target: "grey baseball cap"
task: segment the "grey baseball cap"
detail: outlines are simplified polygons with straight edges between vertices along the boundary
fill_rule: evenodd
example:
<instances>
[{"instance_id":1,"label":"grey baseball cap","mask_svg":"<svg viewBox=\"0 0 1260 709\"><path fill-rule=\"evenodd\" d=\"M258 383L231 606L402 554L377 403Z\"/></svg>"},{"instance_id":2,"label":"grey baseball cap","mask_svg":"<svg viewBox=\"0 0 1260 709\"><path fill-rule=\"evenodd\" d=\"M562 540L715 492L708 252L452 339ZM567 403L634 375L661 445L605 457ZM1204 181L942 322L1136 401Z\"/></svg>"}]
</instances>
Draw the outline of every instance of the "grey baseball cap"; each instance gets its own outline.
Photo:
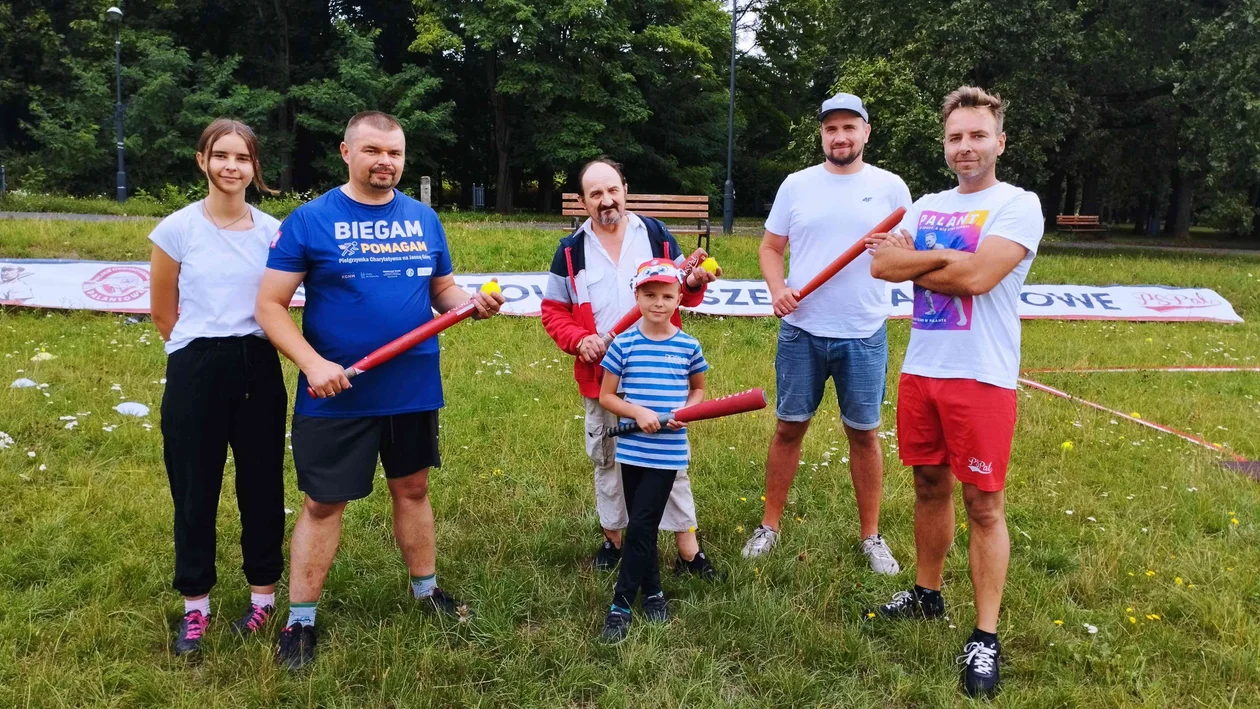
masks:
<instances>
[{"instance_id":1,"label":"grey baseball cap","mask_svg":"<svg viewBox=\"0 0 1260 709\"><path fill-rule=\"evenodd\" d=\"M820 123L832 112L839 110L846 110L857 114L865 121L869 122L868 114L861 99L854 95L846 93L838 93L822 103L818 117Z\"/></svg>"}]
</instances>

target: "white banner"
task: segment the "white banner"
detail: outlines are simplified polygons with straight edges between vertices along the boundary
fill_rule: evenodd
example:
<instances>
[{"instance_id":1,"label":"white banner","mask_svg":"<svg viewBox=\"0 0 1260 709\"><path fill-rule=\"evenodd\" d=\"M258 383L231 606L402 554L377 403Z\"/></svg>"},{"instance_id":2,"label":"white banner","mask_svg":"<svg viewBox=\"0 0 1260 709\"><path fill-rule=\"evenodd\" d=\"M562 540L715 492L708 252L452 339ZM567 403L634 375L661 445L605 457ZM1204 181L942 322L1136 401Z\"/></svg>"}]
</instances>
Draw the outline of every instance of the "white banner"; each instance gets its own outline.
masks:
<instances>
[{"instance_id":1,"label":"white banner","mask_svg":"<svg viewBox=\"0 0 1260 709\"><path fill-rule=\"evenodd\" d=\"M0 304L48 308L100 310L114 312L145 313L149 311L149 263L42 260L0 260ZM1106 319L1140 321L1203 321L1233 323L1243 322L1228 301L1211 289L1157 286L1028 285L1023 289L1019 311L1021 318L1080 319ZM755 317L772 315L769 290L761 280L720 280L711 285L702 304L692 311L710 315ZM547 273L502 273L498 274L459 274L455 279L463 287L472 291L491 278L498 278L507 302L503 312L514 315L539 316ZM911 317L913 292L910 283L888 285L888 295L894 318ZM292 304L297 308L304 304L304 291L299 289Z\"/></svg>"}]
</instances>

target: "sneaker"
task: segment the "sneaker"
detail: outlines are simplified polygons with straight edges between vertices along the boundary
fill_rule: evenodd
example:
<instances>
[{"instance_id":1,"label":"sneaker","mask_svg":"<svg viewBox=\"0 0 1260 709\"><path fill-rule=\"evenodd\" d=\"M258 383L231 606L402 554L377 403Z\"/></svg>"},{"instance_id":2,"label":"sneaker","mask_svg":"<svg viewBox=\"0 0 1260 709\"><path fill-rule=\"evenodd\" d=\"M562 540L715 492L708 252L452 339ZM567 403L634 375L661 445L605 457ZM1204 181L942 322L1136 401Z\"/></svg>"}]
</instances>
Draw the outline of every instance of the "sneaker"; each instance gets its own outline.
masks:
<instances>
[{"instance_id":1,"label":"sneaker","mask_svg":"<svg viewBox=\"0 0 1260 709\"><path fill-rule=\"evenodd\" d=\"M232 624L232 630L241 637L246 637L260 630L274 611L274 606L261 606L251 603L243 616Z\"/></svg>"},{"instance_id":2,"label":"sneaker","mask_svg":"<svg viewBox=\"0 0 1260 709\"><path fill-rule=\"evenodd\" d=\"M896 575L900 570L899 564L892 554L882 535L874 534L861 541L861 551L868 558L871 570L876 574L885 575Z\"/></svg>"},{"instance_id":3,"label":"sneaker","mask_svg":"<svg viewBox=\"0 0 1260 709\"><path fill-rule=\"evenodd\" d=\"M613 607L609 611L605 619L604 625L600 635L600 640L606 643L613 644L619 643L626 638L631 620L631 616L629 612L619 608Z\"/></svg>"},{"instance_id":4,"label":"sneaker","mask_svg":"<svg viewBox=\"0 0 1260 709\"><path fill-rule=\"evenodd\" d=\"M185 614L179 623L176 638L173 644L173 652L175 656L180 656L195 652L200 649L201 641L210 620L198 610L193 610Z\"/></svg>"},{"instance_id":5,"label":"sneaker","mask_svg":"<svg viewBox=\"0 0 1260 709\"><path fill-rule=\"evenodd\" d=\"M642 607L644 618L647 622L658 623L663 623L669 621L669 614L666 599L663 592L650 596L644 597L642 601Z\"/></svg>"},{"instance_id":6,"label":"sneaker","mask_svg":"<svg viewBox=\"0 0 1260 709\"><path fill-rule=\"evenodd\" d=\"M759 557L769 552L776 546L777 542L778 533L772 529L763 525L759 525L756 529L748 541L743 549L742 554L744 558L752 558Z\"/></svg>"},{"instance_id":7,"label":"sneaker","mask_svg":"<svg viewBox=\"0 0 1260 709\"><path fill-rule=\"evenodd\" d=\"M449 595L439 587L434 589L432 595L418 599L424 608L440 614L457 618L462 622L471 618L473 613L467 604Z\"/></svg>"},{"instance_id":8,"label":"sneaker","mask_svg":"<svg viewBox=\"0 0 1260 709\"><path fill-rule=\"evenodd\" d=\"M987 698L994 696L998 691L1000 647L999 642L980 639L974 633L963 647L963 654L957 657L956 662L963 665L961 682L967 696Z\"/></svg>"},{"instance_id":9,"label":"sneaker","mask_svg":"<svg viewBox=\"0 0 1260 709\"><path fill-rule=\"evenodd\" d=\"M606 537L594 557L594 565L595 569L605 571L614 569L621 558L621 550L617 547L609 540Z\"/></svg>"},{"instance_id":10,"label":"sneaker","mask_svg":"<svg viewBox=\"0 0 1260 709\"><path fill-rule=\"evenodd\" d=\"M933 619L943 616L945 611L942 594L932 594L930 598L922 598L916 590L911 591L902 591L895 593L890 602L878 607L875 612L881 617L895 619Z\"/></svg>"},{"instance_id":11,"label":"sneaker","mask_svg":"<svg viewBox=\"0 0 1260 709\"><path fill-rule=\"evenodd\" d=\"M277 663L284 665L288 670L296 672L315 660L317 635L314 626L295 622L283 630L280 634L276 657Z\"/></svg>"},{"instance_id":12,"label":"sneaker","mask_svg":"<svg viewBox=\"0 0 1260 709\"><path fill-rule=\"evenodd\" d=\"M707 581L713 581L717 579L718 574L716 569L708 559L705 552L701 549L691 561L684 560L680 555L676 560L674 571L675 577L687 574L693 574Z\"/></svg>"}]
</instances>

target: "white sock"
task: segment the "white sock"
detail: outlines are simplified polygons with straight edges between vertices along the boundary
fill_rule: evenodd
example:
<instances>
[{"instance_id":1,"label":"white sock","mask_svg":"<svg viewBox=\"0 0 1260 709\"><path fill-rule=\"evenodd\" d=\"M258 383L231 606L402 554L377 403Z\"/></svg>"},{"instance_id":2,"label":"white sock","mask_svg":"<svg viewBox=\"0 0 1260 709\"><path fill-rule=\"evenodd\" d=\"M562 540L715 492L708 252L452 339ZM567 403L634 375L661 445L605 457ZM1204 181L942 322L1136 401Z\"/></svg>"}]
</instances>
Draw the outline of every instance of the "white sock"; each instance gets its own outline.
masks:
<instances>
[{"instance_id":1,"label":"white sock","mask_svg":"<svg viewBox=\"0 0 1260 709\"><path fill-rule=\"evenodd\" d=\"M210 615L210 602L209 595L200 599L194 600L184 599L185 614L195 610L201 612L207 619Z\"/></svg>"},{"instance_id":2,"label":"white sock","mask_svg":"<svg viewBox=\"0 0 1260 709\"><path fill-rule=\"evenodd\" d=\"M411 584L414 598L418 599L425 598L432 596L437 586L436 573L425 577L411 577Z\"/></svg>"},{"instance_id":3,"label":"white sock","mask_svg":"<svg viewBox=\"0 0 1260 709\"><path fill-rule=\"evenodd\" d=\"M275 605L275 594L274 592L266 594L254 593L252 591L250 595L251 603L260 607L270 607L274 609Z\"/></svg>"}]
</instances>

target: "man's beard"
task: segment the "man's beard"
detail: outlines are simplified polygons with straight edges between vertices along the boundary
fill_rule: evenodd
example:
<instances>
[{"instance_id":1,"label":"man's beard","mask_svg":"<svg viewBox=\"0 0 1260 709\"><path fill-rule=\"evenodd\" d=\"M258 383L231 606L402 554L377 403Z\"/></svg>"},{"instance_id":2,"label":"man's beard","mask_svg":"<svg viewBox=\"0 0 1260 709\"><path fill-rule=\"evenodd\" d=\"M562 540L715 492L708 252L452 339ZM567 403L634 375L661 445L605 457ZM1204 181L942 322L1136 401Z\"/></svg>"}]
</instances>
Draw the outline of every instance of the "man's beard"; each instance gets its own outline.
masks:
<instances>
[{"instance_id":1,"label":"man's beard","mask_svg":"<svg viewBox=\"0 0 1260 709\"><path fill-rule=\"evenodd\" d=\"M974 156L974 161L962 166L956 161L949 166L955 174L961 177L972 177L983 174L989 170L996 161L996 157L993 161L987 160L987 156L978 154Z\"/></svg>"},{"instance_id":2,"label":"man's beard","mask_svg":"<svg viewBox=\"0 0 1260 709\"><path fill-rule=\"evenodd\" d=\"M601 209L595 221L602 226L614 226L622 219L623 215L622 210L618 207L614 207L609 209Z\"/></svg>"},{"instance_id":3,"label":"man's beard","mask_svg":"<svg viewBox=\"0 0 1260 709\"><path fill-rule=\"evenodd\" d=\"M845 167L852 164L857 160L862 157L865 148L859 147L846 157L842 158L837 158L833 156L832 151L827 151L824 156L829 162L838 167Z\"/></svg>"},{"instance_id":4,"label":"man's beard","mask_svg":"<svg viewBox=\"0 0 1260 709\"><path fill-rule=\"evenodd\" d=\"M396 186L399 180L399 176L396 172L390 173L374 171L369 173L366 183L370 188L380 190L391 189Z\"/></svg>"}]
</instances>

